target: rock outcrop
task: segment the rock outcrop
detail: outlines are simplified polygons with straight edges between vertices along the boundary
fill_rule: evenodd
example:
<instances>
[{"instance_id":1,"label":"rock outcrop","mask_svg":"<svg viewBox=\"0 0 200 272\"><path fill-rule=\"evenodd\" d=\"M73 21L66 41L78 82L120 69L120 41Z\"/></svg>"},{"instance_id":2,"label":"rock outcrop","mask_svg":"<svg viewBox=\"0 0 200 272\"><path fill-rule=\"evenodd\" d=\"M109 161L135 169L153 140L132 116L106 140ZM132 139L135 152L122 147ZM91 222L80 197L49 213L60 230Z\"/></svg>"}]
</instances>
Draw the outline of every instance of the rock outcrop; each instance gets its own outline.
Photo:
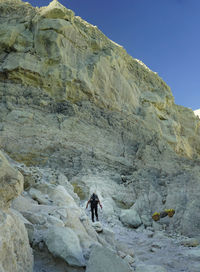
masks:
<instances>
[{"instance_id":1,"label":"rock outcrop","mask_svg":"<svg viewBox=\"0 0 200 272\"><path fill-rule=\"evenodd\" d=\"M91 252L91 254L89 262L87 267L86 272L91 272L95 271L100 272L104 272L108 271L115 272L131 272L131 271L128 265L125 261L122 261L120 257L115 255L112 251L106 248L102 247L94 247Z\"/></svg>"},{"instance_id":2,"label":"rock outcrop","mask_svg":"<svg viewBox=\"0 0 200 272\"><path fill-rule=\"evenodd\" d=\"M175 105L171 91L164 81L141 62L129 56L123 48L107 38L98 28L86 22L55 0L50 3L48 7L36 8L19 0L0 0L0 147L17 163L13 163L24 175L24 194L14 201L13 208L23 216L25 225L28 231L30 242L36 254L44 257L44 262L51 260L53 266L57 257L62 267L80 264L84 266L88 261L92 244L102 245L116 250L115 242L111 245L101 235L96 233L85 213L80 207L94 189L97 192L103 205L103 219L114 224L122 222L135 228L141 225L145 227L154 226L151 215L158 210L175 209L175 215L164 227L160 221L156 227L179 231L184 235L198 237L200 223L199 212L200 176L200 124L199 120L190 109ZM66 241L62 248L57 247L56 242L50 239L49 233L58 228L73 231L76 242L73 249L67 247L67 237L57 237ZM15 185L11 187L5 178L2 184L8 186L9 195L3 195L1 205L7 205L19 190L15 178L11 183Z\"/></svg>"},{"instance_id":3,"label":"rock outcrop","mask_svg":"<svg viewBox=\"0 0 200 272\"><path fill-rule=\"evenodd\" d=\"M9 209L12 200L16 197L22 192L23 188L23 177L20 172L19 172L12 167L11 166L1 151L0 152L0 271L3 272L14 272L12 271L20 272L24 271L28 272L32 271L33 265L33 260L32 251L30 247L27 232L24 225L23 221L20 217L16 212Z\"/></svg>"}]
</instances>

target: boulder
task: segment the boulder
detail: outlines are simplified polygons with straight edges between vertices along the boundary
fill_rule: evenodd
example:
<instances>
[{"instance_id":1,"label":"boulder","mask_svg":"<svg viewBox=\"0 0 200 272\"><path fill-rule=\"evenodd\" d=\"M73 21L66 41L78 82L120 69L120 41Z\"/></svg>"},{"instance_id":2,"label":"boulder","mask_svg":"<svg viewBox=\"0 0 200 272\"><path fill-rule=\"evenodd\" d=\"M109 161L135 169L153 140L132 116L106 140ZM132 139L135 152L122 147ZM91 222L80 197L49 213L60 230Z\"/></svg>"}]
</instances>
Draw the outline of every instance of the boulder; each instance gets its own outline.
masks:
<instances>
[{"instance_id":1,"label":"boulder","mask_svg":"<svg viewBox=\"0 0 200 272\"><path fill-rule=\"evenodd\" d=\"M116 246L115 233L111 230L104 227L102 232L99 233L100 237L101 237L110 245L114 246L114 247Z\"/></svg>"},{"instance_id":2,"label":"boulder","mask_svg":"<svg viewBox=\"0 0 200 272\"><path fill-rule=\"evenodd\" d=\"M97 233L99 233L103 232L103 228L101 223L99 222L96 222L92 223L92 225L93 229L94 228Z\"/></svg>"},{"instance_id":3,"label":"boulder","mask_svg":"<svg viewBox=\"0 0 200 272\"><path fill-rule=\"evenodd\" d=\"M0 210L0 223L1 221L0 228L0 267L0 271L5 272L28 272L32 271L33 267L33 258L32 251L30 247L27 232L25 228L24 224L19 217L15 214L11 212L6 213Z\"/></svg>"},{"instance_id":4,"label":"boulder","mask_svg":"<svg viewBox=\"0 0 200 272\"><path fill-rule=\"evenodd\" d=\"M49 203L48 195L44 195L38 190L34 188L31 188L29 191L29 193L33 200L37 201L39 204L48 205Z\"/></svg>"},{"instance_id":5,"label":"boulder","mask_svg":"<svg viewBox=\"0 0 200 272\"><path fill-rule=\"evenodd\" d=\"M122 222L122 223L131 227L135 228L139 227L142 223L142 222L137 212L134 208L133 208L126 210L122 210L120 217L120 219Z\"/></svg>"},{"instance_id":6,"label":"boulder","mask_svg":"<svg viewBox=\"0 0 200 272\"><path fill-rule=\"evenodd\" d=\"M60 258L66 261L69 265L74 266L82 267L85 266L85 262L80 244L78 237L72 229L65 227L51 226L46 233L45 242L47 246L49 251L56 257Z\"/></svg>"},{"instance_id":7,"label":"boulder","mask_svg":"<svg viewBox=\"0 0 200 272\"><path fill-rule=\"evenodd\" d=\"M102 247L96 246L92 248L91 254L86 268L86 272L112 272L129 272L131 271L127 263L120 258L116 253L105 247Z\"/></svg>"},{"instance_id":8,"label":"boulder","mask_svg":"<svg viewBox=\"0 0 200 272\"><path fill-rule=\"evenodd\" d=\"M31 248L30 248L27 231L26 231L23 218L17 213L11 211L9 208L12 200L20 194L23 190L23 177L20 172L14 169L10 164L2 152L0 150L0 268L2 272L10 272L14 271L19 272L25 272L32 271L33 265L33 257Z\"/></svg>"}]
</instances>

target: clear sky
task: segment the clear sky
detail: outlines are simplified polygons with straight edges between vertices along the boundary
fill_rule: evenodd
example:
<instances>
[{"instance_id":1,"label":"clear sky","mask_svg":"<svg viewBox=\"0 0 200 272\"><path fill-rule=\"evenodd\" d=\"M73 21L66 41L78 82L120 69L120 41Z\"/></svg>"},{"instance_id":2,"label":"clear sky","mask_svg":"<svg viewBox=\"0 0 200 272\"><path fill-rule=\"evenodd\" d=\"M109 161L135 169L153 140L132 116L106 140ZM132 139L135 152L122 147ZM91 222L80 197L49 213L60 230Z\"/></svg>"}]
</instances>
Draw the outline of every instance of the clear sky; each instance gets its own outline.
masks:
<instances>
[{"instance_id":1,"label":"clear sky","mask_svg":"<svg viewBox=\"0 0 200 272\"><path fill-rule=\"evenodd\" d=\"M199 70L200 58L200 0L103 0L59 0L59 2L68 8L73 10L75 14L81 17L88 22L97 26L107 36L111 39L124 47L131 56L141 60L152 70L158 73L171 88L174 96L176 104L188 107L194 110L200 108L200 68ZM27 0L34 6L47 6L52 0Z\"/></svg>"}]
</instances>

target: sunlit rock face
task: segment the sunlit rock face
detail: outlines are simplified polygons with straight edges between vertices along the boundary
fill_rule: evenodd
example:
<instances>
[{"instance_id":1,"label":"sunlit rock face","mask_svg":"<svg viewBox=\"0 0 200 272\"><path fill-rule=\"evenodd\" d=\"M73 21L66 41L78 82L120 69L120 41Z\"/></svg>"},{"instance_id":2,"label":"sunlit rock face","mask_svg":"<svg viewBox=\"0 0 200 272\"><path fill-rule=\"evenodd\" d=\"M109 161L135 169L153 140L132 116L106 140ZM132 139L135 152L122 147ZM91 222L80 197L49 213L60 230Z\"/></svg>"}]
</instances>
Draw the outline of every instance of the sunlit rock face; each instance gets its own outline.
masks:
<instances>
[{"instance_id":1,"label":"sunlit rock face","mask_svg":"<svg viewBox=\"0 0 200 272\"><path fill-rule=\"evenodd\" d=\"M83 200L89 197L90 191L94 189L101 195L107 219L117 219L125 208L134 210L140 218L141 224L148 226L152 224L151 217L152 212L169 208L174 208L176 212L168 227L194 237L199 234L200 218L196 215L200 213L199 200L200 187L199 182L199 156L200 152L199 121L190 109L175 105L171 91L164 81L141 62L129 56L123 48L110 40L96 27L86 22L56 1L51 2L48 7L35 8L21 1L0 1L0 137L0 146L15 160L28 166L59 171L68 179ZM37 187L35 183L29 183L30 187Z\"/></svg>"},{"instance_id":2,"label":"sunlit rock face","mask_svg":"<svg viewBox=\"0 0 200 272\"><path fill-rule=\"evenodd\" d=\"M194 113L196 116L200 117L200 108L199 110L195 110Z\"/></svg>"},{"instance_id":3,"label":"sunlit rock face","mask_svg":"<svg viewBox=\"0 0 200 272\"><path fill-rule=\"evenodd\" d=\"M12 167L0 150L0 271L5 272L10 272L14 271L19 272L28 272L32 271L33 265L33 260L32 251L29 244L27 232L25 228L23 220L21 220L20 216L13 211L9 209L12 200L18 196L23 190L23 177L21 173Z\"/></svg>"}]
</instances>

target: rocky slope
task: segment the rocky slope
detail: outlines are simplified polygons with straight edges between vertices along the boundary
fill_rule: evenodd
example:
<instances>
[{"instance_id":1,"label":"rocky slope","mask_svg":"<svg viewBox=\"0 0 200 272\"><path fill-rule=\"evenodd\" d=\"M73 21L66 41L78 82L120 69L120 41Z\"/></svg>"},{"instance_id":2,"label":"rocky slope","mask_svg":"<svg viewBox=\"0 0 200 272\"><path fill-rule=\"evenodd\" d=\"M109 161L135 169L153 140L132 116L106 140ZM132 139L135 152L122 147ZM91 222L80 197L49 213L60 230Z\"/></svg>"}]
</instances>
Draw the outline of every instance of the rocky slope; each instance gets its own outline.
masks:
<instances>
[{"instance_id":1,"label":"rocky slope","mask_svg":"<svg viewBox=\"0 0 200 272\"><path fill-rule=\"evenodd\" d=\"M135 228L142 226L178 232L188 236L199 238L200 220L199 216L200 170L199 162L200 148L200 123L191 110L174 104L174 100L170 89L157 74L148 69L143 63L129 56L123 48L110 40L96 27L89 24L54 0L48 7L36 8L19 0L0 1L0 148L10 156L12 165L23 174L25 193L13 202L13 208L21 214L27 228L30 242L35 254L35 272L39 265L49 266L48 271L65 271L66 266L73 271L85 271L93 244L106 246L119 253L120 249L116 241L110 239L105 230L101 237L96 233L80 204L87 200L91 191L97 191L104 207L103 219L112 224L121 224L119 218L124 225ZM174 217L163 224L153 223L151 216L156 211L160 211L167 208L174 208L176 212ZM122 248L126 255L130 255L127 248ZM89 260L88 272L93 262Z\"/></svg>"}]
</instances>

